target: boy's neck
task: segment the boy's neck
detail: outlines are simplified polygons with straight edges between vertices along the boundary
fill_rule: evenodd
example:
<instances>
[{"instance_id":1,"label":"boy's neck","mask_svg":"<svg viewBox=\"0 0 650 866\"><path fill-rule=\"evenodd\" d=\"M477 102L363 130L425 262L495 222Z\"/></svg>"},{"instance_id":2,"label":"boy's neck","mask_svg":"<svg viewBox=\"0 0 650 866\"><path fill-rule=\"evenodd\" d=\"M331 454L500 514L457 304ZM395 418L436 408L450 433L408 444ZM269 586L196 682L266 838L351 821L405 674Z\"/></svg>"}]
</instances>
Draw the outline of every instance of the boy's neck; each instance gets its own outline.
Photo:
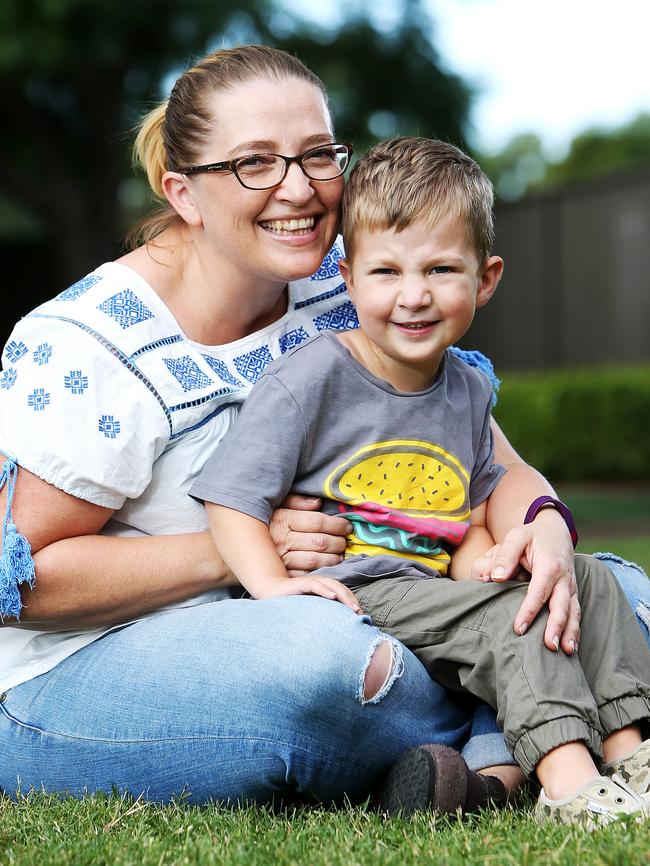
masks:
<instances>
[{"instance_id":1,"label":"boy's neck","mask_svg":"<svg viewBox=\"0 0 650 866\"><path fill-rule=\"evenodd\" d=\"M360 364L374 376L385 381L398 391L406 393L414 393L426 390L435 382L442 359L442 354L425 365L411 365L401 360L394 359L382 351L361 329L336 334L337 339L347 348L355 359Z\"/></svg>"}]
</instances>

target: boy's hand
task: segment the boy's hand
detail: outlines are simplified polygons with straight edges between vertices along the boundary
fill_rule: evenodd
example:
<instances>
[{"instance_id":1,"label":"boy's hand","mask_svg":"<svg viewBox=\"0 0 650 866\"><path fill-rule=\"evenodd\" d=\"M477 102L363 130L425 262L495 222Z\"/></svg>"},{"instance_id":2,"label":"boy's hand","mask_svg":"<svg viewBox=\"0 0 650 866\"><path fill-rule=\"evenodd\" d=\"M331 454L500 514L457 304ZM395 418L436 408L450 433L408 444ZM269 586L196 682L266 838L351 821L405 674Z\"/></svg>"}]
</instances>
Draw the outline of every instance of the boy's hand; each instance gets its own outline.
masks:
<instances>
[{"instance_id":1,"label":"boy's hand","mask_svg":"<svg viewBox=\"0 0 650 866\"><path fill-rule=\"evenodd\" d=\"M352 526L345 518L323 514L318 511L321 505L320 499L293 494L288 497L283 506L275 511L270 522L270 531L273 542L290 577L294 578L304 576L321 567L340 564L346 547L346 535L352 531Z\"/></svg>"},{"instance_id":2,"label":"boy's hand","mask_svg":"<svg viewBox=\"0 0 650 866\"><path fill-rule=\"evenodd\" d=\"M339 581L333 578L318 576L305 576L275 581L261 593L257 593L257 598L266 598L296 595L316 595L327 599L336 600L351 608L356 614L362 614L363 612L354 594L344 585Z\"/></svg>"},{"instance_id":3,"label":"boy's hand","mask_svg":"<svg viewBox=\"0 0 650 866\"><path fill-rule=\"evenodd\" d=\"M502 553L502 544L497 543L475 559L472 565L470 579L472 580L486 582L503 582L506 580L517 580L524 581L529 580L531 575L526 569L521 566L517 567L507 578L505 576L493 577L492 574L495 568L495 564Z\"/></svg>"}]
</instances>

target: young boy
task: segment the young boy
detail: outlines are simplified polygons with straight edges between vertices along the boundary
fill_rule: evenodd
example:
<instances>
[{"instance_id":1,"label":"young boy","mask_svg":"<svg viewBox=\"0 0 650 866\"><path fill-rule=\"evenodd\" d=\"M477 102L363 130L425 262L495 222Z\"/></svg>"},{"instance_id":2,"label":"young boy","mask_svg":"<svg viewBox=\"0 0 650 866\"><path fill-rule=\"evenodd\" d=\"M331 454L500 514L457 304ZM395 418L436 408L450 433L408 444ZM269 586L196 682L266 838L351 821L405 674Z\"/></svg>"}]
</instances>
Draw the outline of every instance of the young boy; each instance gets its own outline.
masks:
<instances>
[{"instance_id":1,"label":"young boy","mask_svg":"<svg viewBox=\"0 0 650 866\"><path fill-rule=\"evenodd\" d=\"M584 619L580 657L548 652L542 645L543 624L534 623L524 637L514 633L511 624L526 587L519 582L496 584L468 580L473 561L494 543L485 525L487 499L505 470L494 463L490 430L491 388L486 378L448 351L470 327L476 308L488 303L501 277L503 261L492 254L492 187L477 165L457 148L440 142L415 137L378 144L353 170L345 193L343 229L347 258L339 263L360 321L359 331L321 334L266 370L245 404L240 417L191 491L207 503L211 530L225 561L253 598L308 593L339 600L360 613L362 606L378 626L410 647L442 686L476 695L496 708L507 742L520 766L543 784L536 810L538 819L598 825L630 812L645 817L649 810L650 741L642 743L641 727L650 717L650 654L616 580L583 575L579 587ZM268 519L290 491L323 498L327 510L344 514L353 526L344 563L290 579L269 535Z\"/></svg>"}]
</instances>

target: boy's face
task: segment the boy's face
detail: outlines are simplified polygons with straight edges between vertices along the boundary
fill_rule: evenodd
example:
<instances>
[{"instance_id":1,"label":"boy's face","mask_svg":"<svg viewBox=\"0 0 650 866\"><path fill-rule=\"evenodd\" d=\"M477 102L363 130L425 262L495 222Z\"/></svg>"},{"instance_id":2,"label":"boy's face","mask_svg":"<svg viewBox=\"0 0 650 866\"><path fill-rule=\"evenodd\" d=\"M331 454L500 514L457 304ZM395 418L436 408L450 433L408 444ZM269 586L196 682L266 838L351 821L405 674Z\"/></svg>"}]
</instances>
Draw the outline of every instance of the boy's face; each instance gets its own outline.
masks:
<instances>
[{"instance_id":1,"label":"boy's face","mask_svg":"<svg viewBox=\"0 0 650 866\"><path fill-rule=\"evenodd\" d=\"M432 227L419 220L399 233L394 230L358 231L353 261L341 260L340 267L358 314L361 330L353 339L359 358L373 373L387 380L400 390L412 391L425 389L433 381L445 350L463 336L471 324L476 308L484 305L491 297L501 276L503 263L497 256L491 257L481 266L461 221L444 221Z\"/></svg>"}]
</instances>

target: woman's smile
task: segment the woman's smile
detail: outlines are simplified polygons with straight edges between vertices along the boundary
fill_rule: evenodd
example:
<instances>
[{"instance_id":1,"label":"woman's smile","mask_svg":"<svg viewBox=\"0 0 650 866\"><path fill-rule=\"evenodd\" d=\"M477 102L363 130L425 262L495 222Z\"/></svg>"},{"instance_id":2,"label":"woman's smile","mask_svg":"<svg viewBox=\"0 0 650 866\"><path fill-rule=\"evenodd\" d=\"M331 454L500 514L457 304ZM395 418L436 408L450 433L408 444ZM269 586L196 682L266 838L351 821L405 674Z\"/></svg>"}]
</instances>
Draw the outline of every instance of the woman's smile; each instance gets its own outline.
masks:
<instances>
[{"instance_id":1,"label":"woman's smile","mask_svg":"<svg viewBox=\"0 0 650 866\"><path fill-rule=\"evenodd\" d=\"M308 243L314 240L317 236L317 231L320 220L320 215L313 215L309 216L285 218L277 218L259 221L258 225L276 239L280 240L295 239L300 239L304 242Z\"/></svg>"}]
</instances>

